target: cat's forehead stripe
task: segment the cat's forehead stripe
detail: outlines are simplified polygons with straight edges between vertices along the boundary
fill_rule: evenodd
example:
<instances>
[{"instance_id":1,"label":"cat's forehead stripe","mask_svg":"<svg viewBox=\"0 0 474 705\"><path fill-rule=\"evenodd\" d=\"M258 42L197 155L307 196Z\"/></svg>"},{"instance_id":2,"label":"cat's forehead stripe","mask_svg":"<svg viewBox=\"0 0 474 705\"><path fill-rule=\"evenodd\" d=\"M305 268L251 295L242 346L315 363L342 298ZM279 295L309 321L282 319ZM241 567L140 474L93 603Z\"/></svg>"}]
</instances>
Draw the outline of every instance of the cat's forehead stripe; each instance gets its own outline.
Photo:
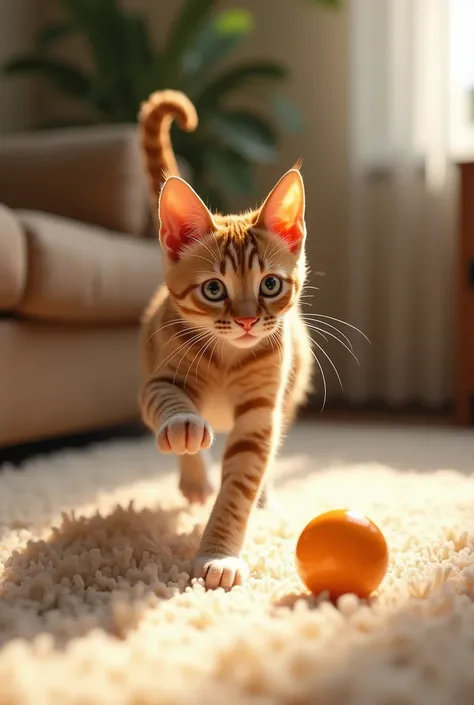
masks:
<instances>
[{"instance_id":1,"label":"cat's forehead stripe","mask_svg":"<svg viewBox=\"0 0 474 705\"><path fill-rule=\"evenodd\" d=\"M231 241L228 237L224 242L224 246L221 255L220 270L223 276L226 272L227 266L227 261L229 261L232 268L237 272L238 266L238 261L236 255L231 246Z\"/></svg>"},{"instance_id":2,"label":"cat's forehead stripe","mask_svg":"<svg viewBox=\"0 0 474 705\"><path fill-rule=\"evenodd\" d=\"M219 270L223 277L230 267L237 274L244 275L246 270L252 268L257 260L261 271L264 271L264 262L262 254L260 251L262 244L256 234L248 223L244 223L235 221L226 224L226 233L221 235L221 240L222 244L220 254Z\"/></svg>"}]
</instances>

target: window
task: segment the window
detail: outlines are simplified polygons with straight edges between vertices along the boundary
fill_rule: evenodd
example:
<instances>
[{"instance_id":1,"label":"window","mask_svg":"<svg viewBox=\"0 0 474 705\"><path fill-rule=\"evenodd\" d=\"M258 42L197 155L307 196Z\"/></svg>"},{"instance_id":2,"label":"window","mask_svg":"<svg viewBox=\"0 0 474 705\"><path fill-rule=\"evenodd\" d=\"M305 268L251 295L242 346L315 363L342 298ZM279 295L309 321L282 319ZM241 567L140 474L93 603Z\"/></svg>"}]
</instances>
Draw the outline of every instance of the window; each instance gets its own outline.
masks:
<instances>
[{"instance_id":1,"label":"window","mask_svg":"<svg viewBox=\"0 0 474 705\"><path fill-rule=\"evenodd\" d=\"M474 0L449 0L450 6L450 79L451 86L450 113L450 145L452 153L456 156L472 155L474 151Z\"/></svg>"},{"instance_id":2,"label":"window","mask_svg":"<svg viewBox=\"0 0 474 705\"><path fill-rule=\"evenodd\" d=\"M417 162L433 174L443 171L439 165L448 157L461 158L474 155L474 0L350 0L351 19L350 24L351 46L350 62L351 78L351 145L354 162L369 171L389 168L392 163Z\"/></svg>"}]
</instances>

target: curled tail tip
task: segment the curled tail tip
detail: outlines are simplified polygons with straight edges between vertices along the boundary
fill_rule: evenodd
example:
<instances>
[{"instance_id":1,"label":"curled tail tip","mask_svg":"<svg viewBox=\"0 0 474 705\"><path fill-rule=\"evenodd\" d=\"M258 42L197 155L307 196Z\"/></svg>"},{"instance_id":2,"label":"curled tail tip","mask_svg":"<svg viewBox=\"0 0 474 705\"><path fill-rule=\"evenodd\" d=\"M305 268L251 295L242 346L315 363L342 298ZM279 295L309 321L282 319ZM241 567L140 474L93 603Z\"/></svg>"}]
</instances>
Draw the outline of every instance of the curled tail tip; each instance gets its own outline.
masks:
<instances>
[{"instance_id":1,"label":"curled tail tip","mask_svg":"<svg viewBox=\"0 0 474 705\"><path fill-rule=\"evenodd\" d=\"M198 118L196 110L192 102L185 94L180 91L168 89L170 90L155 91L141 104L139 112L139 121L143 124L154 116L159 117L160 113L172 115L176 119L180 126L184 131L191 132L197 128L198 122Z\"/></svg>"}]
</instances>

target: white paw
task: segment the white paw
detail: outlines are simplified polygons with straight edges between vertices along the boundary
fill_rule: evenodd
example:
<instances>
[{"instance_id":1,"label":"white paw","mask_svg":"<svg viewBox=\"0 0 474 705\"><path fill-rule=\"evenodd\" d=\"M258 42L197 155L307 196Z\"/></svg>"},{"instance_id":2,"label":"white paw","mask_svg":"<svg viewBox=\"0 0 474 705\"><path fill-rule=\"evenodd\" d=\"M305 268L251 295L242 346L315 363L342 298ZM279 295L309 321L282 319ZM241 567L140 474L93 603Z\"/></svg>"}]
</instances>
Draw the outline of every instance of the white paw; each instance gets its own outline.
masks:
<instances>
[{"instance_id":1,"label":"white paw","mask_svg":"<svg viewBox=\"0 0 474 705\"><path fill-rule=\"evenodd\" d=\"M216 589L220 587L225 590L229 590L236 585L241 585L249 575L249 570L247 564L240 558L228 556L200 556L195 559L194 573L195 577L203 579L206 589Z\"/></svg>"},{"instance_id":2,"label":"white paw","mask_svg":"<svg viewBox=\"0 0 474 705\"><path fill-rule=\"evenodd\" d=\"M185 477L181 477L180 480L179 487L184 497L192 504L204 504L208 498L214 491L213 487L207 479L200 479Z\"/></svg>"},{"instance_id":3,"label":"white paw","mask_svg":"<svg viewBox=\"0 0 474 705\"><path fill-rule=\"evenodd\" d=\"M210 426L199 416L195 414L176 414L169 419L158 431L156 437L156 442L159 450L164 453L174 453L178 455L186 454L194 454L203 449L209 448L212 444L213 436Z\"/></svg>"}]
</instances>

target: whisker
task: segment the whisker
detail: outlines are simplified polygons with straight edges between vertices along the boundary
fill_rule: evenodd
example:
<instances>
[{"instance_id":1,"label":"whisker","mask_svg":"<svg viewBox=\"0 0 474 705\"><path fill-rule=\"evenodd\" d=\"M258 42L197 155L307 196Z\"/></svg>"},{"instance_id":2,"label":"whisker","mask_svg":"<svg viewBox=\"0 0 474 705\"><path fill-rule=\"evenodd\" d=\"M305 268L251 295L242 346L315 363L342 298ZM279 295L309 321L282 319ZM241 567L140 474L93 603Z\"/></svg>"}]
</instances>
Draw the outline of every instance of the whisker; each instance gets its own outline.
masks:
<instances>
[{"instance_id":1,"label":"whisker","mask_svg":"<svg viewBox=\"0 0 474 705\"><path fill-rule=\"evenodd\" d=\"M213 259L213 264L216 264L220 257L220 254L219 249L215 252L213 252L211 248L201 239L197 238L191 238L191 240L192 240L203 246L209 253ZM218 248L217 242L217 240L214 235L215 240L217 248Z\"/></svg>"},{"instance_id":2,"label":"whisker","mask_svg":"<svg viewBox=\"0 0 474 705\"><path fill-rule=\"evenodd\" d=\"M271 253L268 253L266 257L269 261L270 260L272 259L275 253L278 254L284 251L287 245L283 242L277 241L279 242L274 243L274 244L270 252Z\"/></svg>"},{"instance_id":3,"label":"whisker","mask_svg":"<svg viewBox=\"0 0 474 705\"><path fill-rule=\"evenodd\" d=\"M328 335L338 341L351 355L355 360L360 367L360 363L357 357L354 353L352 349L348 346L336 336L328 331L324 331L325 334ZM307 324L309 329L313 330L323 337L325 337L319 328L311 325ZM329 341L325 338L327 343Z\"/></svg>"},{"instance_id":4,"label":"whisker","mask_svg":"<svg viewBox=\"0 0 474 705\"><path fill-rule=\"evenodd\" d=\"M182 330L184 331L180 331L166 341L165 345L167 345L171 342L173 338L187 334L188 330ZM186 343L188 343L191 341L186 341L180 345L175 351L171 352L168 356L163 362L164 363L175 353L179 351L182 347L186 345ZM192 342L193 338L191 338Z\"/></svg>"},{"instance_id":5,"label":"whisker","mask_svg":"<svg viewBox=\"0 0 474 705\"><path fill-rule=\"evenodd\" d=\"M191 348L196 344L200 343L203 340L209 335L207 331L201 335L196 338L198 339L194 339L193 343L192 344L190 343L188 347L185 351L181 358L177 367L174 374L173 383L175 383L176 378L179 371L179 369L184 359L188 353ZM196 354L199 354L199 350L198 353ZM194 361L195 357L193 360ZM189 368L188 371L189 373Z\"/></svg>"},{"instance_id":6,"label":"whisker","mask_svg":"<svg viewBox=\"0 0 474 705\"><path fill-rule=\"evenodd\" d=\"M277 331L274 331L271 336L272 338L274 335L274 341L276 345L278 351L279 357L279 365L281 366L283 358L283 343L281 339L277 335Z\"/></svg>"},{"instance_id":7,"label":"whisker","mask_svg":"<svg viewBox=\"0 0 474 705\"><path fill-rule=\"evenodd\" d=\"M172 321L167 322L160 326L154 331L152 332L146 341L147 344L150 341L152 337L162 330L183 321L183 320L179 318Z\"/></svg>"},{"instance_id":8,"label":"whisker","mask_svg":"<svg viewBox=\"0 0 474 705\"><path fill-rule=\"evenodd\" d=\"M327 399L327 386L324 371L322 366L315 352L310 348L311 353L313 356L317 364L321 374L323 382L323 388L324 390L322 407L321 408L321 412L324 410Z\"/></svg>"},{"instance_id":9,"label":"whisker","mask_svg":"<svg viewBox=\"0 0 474 705\"><path fill-rule=\"evenodd\" d=\"M178 337L180 337L187 334L188 333L197 333L203 330L203 329L196 326L190 327L189 325L186 329L179 331L171 336L165 343L165 345L167 345L173 340Z\"/></svg>"},{"instance_id":10,"label":"whisker","mask_svg":"<svg viewBox=\"0 0 474 705\"><path fill-rule=\"evenodd\" d=\"M206 276L210 276L215 277L216 275L216 271L214 270L196 270L195 274L200 274Z\"/></svg>"},{"instance_id":11,"label":"whisker","mask_svg":"<svg viewBox=\"0 0 474 705\"><path fill-rule=\"evenodd\" d=\"M309 329L313 330L318 334L325 339L326 342L329 342L328 338L327 338L321 330L314 326L310 326L309 324L306 324Z\"/></svg>"},{"instance_id":12,"label":"whisker","mask_svg":"<svg viewBox=\"0 0 474 705\"><path fill-rule=\"evenodd\" d=\"M211 335L210 340L204 343L198 351L191 362L188 368L184 381L184 387L186 387L187 379L194 363L194 362L201 352L201 356L199 362L202 358L202 356L209 345L213 342L213 338L212 334L208 334ZM198 379L197 375L199 363L198 363L196 371L196 380Z\"/></svg>"},{"instance_id":13,"label":"whisker","mask_svg":"<svg viewBox=\"0 0 474 705\"><path fill-rule=\"evenodd\" d=\"M349 338L338 328L324 321L314 320L309 319L311 323L319 323L320 325L324 325L340 334L346 341L350 348L353 350L353 346ZM306 315L308 314L303 314L303 319Z\"/></svg>"},{"instance_id":14,"label":"whisker","mask_svg":"<svg viewBox=\"0 0 474 705\"><path fill-rule=\"evenodd\" d=\"M219 342L223 342L216 336L216 341L213 348L212 348L210 356L208 361L207 374L209 374L211 361L217 346L218 346ZM196 371L196 376L197 374L197 369Z\"/></svg>"},{"instance_id":15,"label":"whisker","mask_svg":"<svg viewBox=\"0 0 474 705\"><path fill-rule=\"evenodd\" d=\"M342 390L343 390L342 379L341 381L340 375L335 365L330 357L318 343L312 339L311 339L314 345L316 345L321 352L323 353L330 363L335 372L336 375Z\"/></svg>"},{"instance_id":16,"label":"whisker","mask_svg":"<svg viewBox=\"0 0 474 705\"><path fill-rule=\"evenodd\" d=\"M272 332L268 337L270 343L272 348L272 352L275 352L275 346L273 338L274 332ZM277 366L277 365L278 364L274 365Z\"/></svg>"},{"instance_id":17,"label":"whisker","mask_svg":"<svg viewBox=\"0 0 474 705\"><path fill-rule=\"evenodd\" d=\"M271 241L268 241L266 247L265 252L263 257L263 261L270 260L276 250L280 245L280 243L271 243ZM269 253L269 251L271 245L271 249Z\"/></svg>"},{"instance_id":18,"label":"whisker","mask_svg":"<svg viewBox=\"0 0 474 705\"><path fill-rule=\"evenodd\" d=\"M331 320L342 324L347 326L351 328L357 332L361 335L371 344L371 342L367 336L357 327L341 319L336 318L331 316L318 313L319 314L313 313L315 314L304 314L310 316ZM323 323L325 321L319 321Z\"/></svg>"},{"instance_id":19,"label":"whisker","mask_svg":"<svg viewBox=\"0 0 474 705\"><path fill-rule=\"evenodd\" d=\"M210 247L202 240L196 237L191 237L189 240L199 245L201 245L208 251L211 256L211 259L198 254L191 251L189 253L189 257L195 257L199 259L202 259L209 264L214 268L217 263L219 259L219 255L212 251Z\"/></svg>"},{"instance_id":20,"label":"whisker","mask_svg":"<svg viewBox=\"0 0 474 705\"><path fill-rule=\"evenodd\" d=\"M201 259L206 262L212 267L214 267L216 262L211 261L210 259L196 253L192 255L193 257Z\"/></svg>"},{"instance_id":21,"label":"whisker","mask_svg":"<svg viewBox=\"0 0 474 705\"><path fill-rule=\"evenodd\" d=\"M180 350L187 345L191 345L195 341L200 338L201 334L193 336L190 340L183 343L174 351L167 356L158 367L154 369L153 375L161 369L178 354Z\"/></svg>"},{"instance_id":22,"label":"whisker","mask_svg":"<svg viewBox=\"0 0 474 705\"><path fill-rule=\"evenodd\" d=\"M163 364L169 364L183 348L187 347L191 347L195 342L199 341L204 334L200 333L195 335L178 346L178 348L167 356L167 357L163 362Z\"/></svg>"},{"instance_id":23,"label":"whisker","mask_svg":"<svg viewBox=\"0 0 474 705\"><path fill-rule=\"evenodd\" d=\"M211 338L209 342L210 343L207 343L203 351L202 352L197 364L196 371L196 380L197 378L198 370L199 366L206 351L213 342L214 342L214 345L212 349L213 351L215 348L216 342L213 341L215 340L215 336L211 333ZM209 369L210 360L212 357L212 352L211 350L211 355L209 360L208 363L208 371Z\"/></svg>"},{"instance_id":24,"label":"whisker","mask_svg":"<svg viewBox=\"0 0 474 705\"><path fill-rule=\"evenodd\" d=\"M216 251L216 260L221 261L222 257L222 250L221 245L218 240L217 236L215 232L212 232L212 237L213 235Z\"/></svg>"}]
</instances>

